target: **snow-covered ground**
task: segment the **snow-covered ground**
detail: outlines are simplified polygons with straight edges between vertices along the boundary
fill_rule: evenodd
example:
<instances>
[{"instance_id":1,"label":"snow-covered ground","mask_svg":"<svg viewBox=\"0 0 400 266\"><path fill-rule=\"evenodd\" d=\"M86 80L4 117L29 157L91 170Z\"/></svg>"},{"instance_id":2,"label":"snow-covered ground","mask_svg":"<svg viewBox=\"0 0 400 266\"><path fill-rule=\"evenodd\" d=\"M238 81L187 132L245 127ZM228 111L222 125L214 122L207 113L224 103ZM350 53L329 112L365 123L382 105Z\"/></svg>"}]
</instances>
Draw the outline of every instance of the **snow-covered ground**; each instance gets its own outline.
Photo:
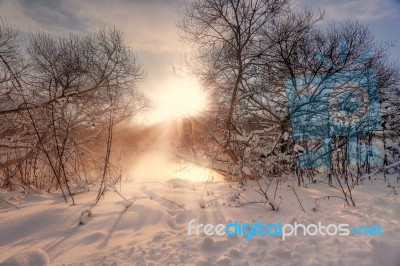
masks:
<instances>
[{"instance_id":1,"label":"snow-covered ground","mask_svg":"<svg viewBox=\"0 0 400 266\"><path fill-rule=\"evenodd\" d=\"M182 179L171 179L167 181L154 182L139 180L130 180L122 183L122 194L128 202L110 189L97 205L92 206L97 193L94 189L76 196L77 206L67 205L58 194L44 194L29 195L19 203L14 193L1 192L1 197L15 204L20 210L4 202L0 203L0 259L1 265L269 265L389 265L400 265L400 191L393 190L380 180L368 181L355 189L356 207L344 207L342 200L334 198L319 201L316 207L314 199L323 196L340 194L323 184L311 184L304 188L295 188L306 212L302 211L298 201L290 187L291 182L282 183L275 196L283 199L278 212L271 211L268 206L260 204L238 207L235 195L243 189L236 184L221 182L208 183L206 187L204 182L193 182ZM384 236L308 236L288 237L284 242L280 237L258 236L248 242L244 236L216 236L194 235L188 236L188 222L193 219L195 225L200 223L223 224L236 221L243 223L290 223L299 222L303 224L317 223L330 224L347 223L352 226L379 225L383 228ZM256 197L253 191L258 185L250 182L241 194L251 199ZM92 218L85 213L82 218L83 225L79 225L81 213L90 208Z\"/></svg>"}]
</instances>

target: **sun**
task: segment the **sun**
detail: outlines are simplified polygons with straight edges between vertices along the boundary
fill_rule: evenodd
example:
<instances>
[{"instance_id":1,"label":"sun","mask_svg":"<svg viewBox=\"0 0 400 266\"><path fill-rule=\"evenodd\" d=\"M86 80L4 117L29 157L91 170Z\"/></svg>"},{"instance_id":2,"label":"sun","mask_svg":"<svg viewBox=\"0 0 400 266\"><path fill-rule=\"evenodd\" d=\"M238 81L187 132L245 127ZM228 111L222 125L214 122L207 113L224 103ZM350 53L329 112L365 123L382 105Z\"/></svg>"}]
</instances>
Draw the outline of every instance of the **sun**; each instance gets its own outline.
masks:
<instances>
[{"instance_id":1,"label":"sun","mask_svg":"<svg viewBox=\"0 0 400 266\"><path fill-rule=\"evenodd\" d=\"M204 93L196 83L190 80L184 79L178 79L166 89L164 93L161 97L157 98L157 106L161 109L165 116L168 116L176 118L181 118L190 116L194 116L198 114L205 108L206 104L206 98Z\"/></svg>"},{"instance_id":2,"label":"sun","mask_svg":"<svg viewBox=\"0 0 400 266\"><path fill-rule=\"evenodd\" d=\"M178 118L182 117L198 115L205 107L206 103L205 94L196 86L190 86L186 87L182 86L183 87L178 87L172 90L169 95L170 99L167 101L170 106L170 110L173 115Z\"/></svg>"},{"instance_id":3,"label":"sun","mask_svg":"<svg viewBox=\"0 0 400 266\"><path fill-rule=\"evenodd\" d=\"M207 99L206 95L199 85L193 80L189 78L174 78L176 79L169 80L159 85L160 87L155 90L148 96L151 100L153 107L146 118L148 123L156 123L166 121L172 119L178 119L197 115L205 109L207 105Z\"/></svg>"}]
</instances>

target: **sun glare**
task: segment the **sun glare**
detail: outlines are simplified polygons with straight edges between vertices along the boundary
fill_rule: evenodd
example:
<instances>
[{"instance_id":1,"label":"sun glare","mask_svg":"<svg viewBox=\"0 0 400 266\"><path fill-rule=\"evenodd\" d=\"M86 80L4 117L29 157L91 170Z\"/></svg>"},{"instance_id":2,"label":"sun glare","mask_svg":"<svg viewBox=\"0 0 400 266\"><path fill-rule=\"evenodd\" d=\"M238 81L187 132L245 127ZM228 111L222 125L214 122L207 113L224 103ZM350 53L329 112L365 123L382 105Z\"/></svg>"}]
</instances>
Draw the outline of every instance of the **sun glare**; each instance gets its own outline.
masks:
<instances>
[{"instance_id":1,"label":"sun glare","mask_svg":"<svg viewBox=\"0 0 400 266\"><path fill-rule=\"evenodd\" d=\"M207 104L206 95L200 88L200 86L188 78L178 78L161 84L161 88L157 89L153 94L149 95L153 104L153 108L147 116L146 118L148 123L156 123L165 121L171 119L178 119L187 117L197 115L203 110L204 110Z\"/></svg>"},{"instance_id":2,"label":"sun glare","mask_svg":"<svg viewBox=\"0 0 400 266\"><path fill-rule=\"evenodd\" d=\"M220 175L208 169L194 165L195 164L186 163L188 164L183 165L177 164L170 167L167 174L169 178L177 178L184 179L192 181L215 181L219 180L220 176Z\"/></svg>"},{"instance_id":3,"label":"sun glare","mask_svg":"<svg viewBox=\"0 0 400 266\"><path fill-rule=\"evenodd\" d=\"M194 87L179 87L171 91L168 97L168 100L172 114L177 118L189 116L193 116L198 114L204 109L205 105L205 97L201 90L197 87L193 86Z\"/></svg>"}]
</instances>

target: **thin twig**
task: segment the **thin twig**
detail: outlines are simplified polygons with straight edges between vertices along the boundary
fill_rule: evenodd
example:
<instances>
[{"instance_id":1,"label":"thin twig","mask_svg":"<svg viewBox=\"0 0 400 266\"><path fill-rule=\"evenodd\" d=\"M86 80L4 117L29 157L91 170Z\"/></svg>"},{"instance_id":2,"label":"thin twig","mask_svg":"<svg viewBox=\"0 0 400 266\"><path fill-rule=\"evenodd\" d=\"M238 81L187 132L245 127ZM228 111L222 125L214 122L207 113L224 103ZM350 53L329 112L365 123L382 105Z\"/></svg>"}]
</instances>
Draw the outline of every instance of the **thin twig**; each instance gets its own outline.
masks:
<instances>
[{"instance_id":1,"label":"thin twig","mask_svg":"<svg viewBox=\"0 0 400 266\"><path fill-rule=\"evenodd\" d=\"M306 212L302 205L301 201L300 200L294 187L293 185L292 187L291 187L300 205L304 213L305 212Z\"/></svg>"}]
</instances>

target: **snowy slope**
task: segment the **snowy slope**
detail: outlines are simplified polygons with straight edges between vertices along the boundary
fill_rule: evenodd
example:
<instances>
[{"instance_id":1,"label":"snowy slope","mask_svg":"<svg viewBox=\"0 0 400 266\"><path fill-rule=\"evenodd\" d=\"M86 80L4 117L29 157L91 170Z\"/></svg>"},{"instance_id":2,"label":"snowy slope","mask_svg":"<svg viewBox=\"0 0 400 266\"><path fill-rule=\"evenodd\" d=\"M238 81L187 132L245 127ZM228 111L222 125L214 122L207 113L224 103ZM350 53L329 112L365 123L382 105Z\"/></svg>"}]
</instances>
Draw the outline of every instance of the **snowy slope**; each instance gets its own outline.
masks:
<instances>
[{"instance_id":1,"label":"snowy slope","mask_svg":"<svg viewBox=\"0 0 400 266\"><path fill-rule=\"evenodd\" d=\"M1 192L1 196L20 207L19 210L5 203L0 203L0 259L1 265L353 265L386 265L391 266L400 265L400 195L378 180L357 187L355 191L356 207L343 207L343 202L339 199L321 200L316 207L313 198L328 195L337 195L335 191L323 184L311 184L306 188L295 188L307 213L302 211L292 190L288 187L289 183L283 183L276 196L282 195L283 200L277 213L262 204L257 204L236 208L235 194L242 189L236 185L222 182L210 183L205 187L203 182L192 182L180 179L175 179L164 182L154 182L132 181L123 183L121 193L129 202L125 201L110 189L98 205L93 206L93 200L96 196L96 190L76 196L77 206L67 205L59 195L49 194L31 195L24 199L21 204L14 200L11 193ZM293 223L297 221L305 224L312 223L348 223L355 226L364 225L379 225L384 228L384 236L312 237L293 237L283 241L280 237L257 236L249 242L243 237L188 235L188 221L196 219L196 224L202 223L225 224L236 221L244 223L273 222ZM82 220L86 225L78 225L80 216L87 209L91 210L92 218L85 213ZM249 183L245 189L248 197L257 184ZM126 210L126 204L134 203ZM204 191L203 201L199 200Z\"/></svg>"}]
</instances>

